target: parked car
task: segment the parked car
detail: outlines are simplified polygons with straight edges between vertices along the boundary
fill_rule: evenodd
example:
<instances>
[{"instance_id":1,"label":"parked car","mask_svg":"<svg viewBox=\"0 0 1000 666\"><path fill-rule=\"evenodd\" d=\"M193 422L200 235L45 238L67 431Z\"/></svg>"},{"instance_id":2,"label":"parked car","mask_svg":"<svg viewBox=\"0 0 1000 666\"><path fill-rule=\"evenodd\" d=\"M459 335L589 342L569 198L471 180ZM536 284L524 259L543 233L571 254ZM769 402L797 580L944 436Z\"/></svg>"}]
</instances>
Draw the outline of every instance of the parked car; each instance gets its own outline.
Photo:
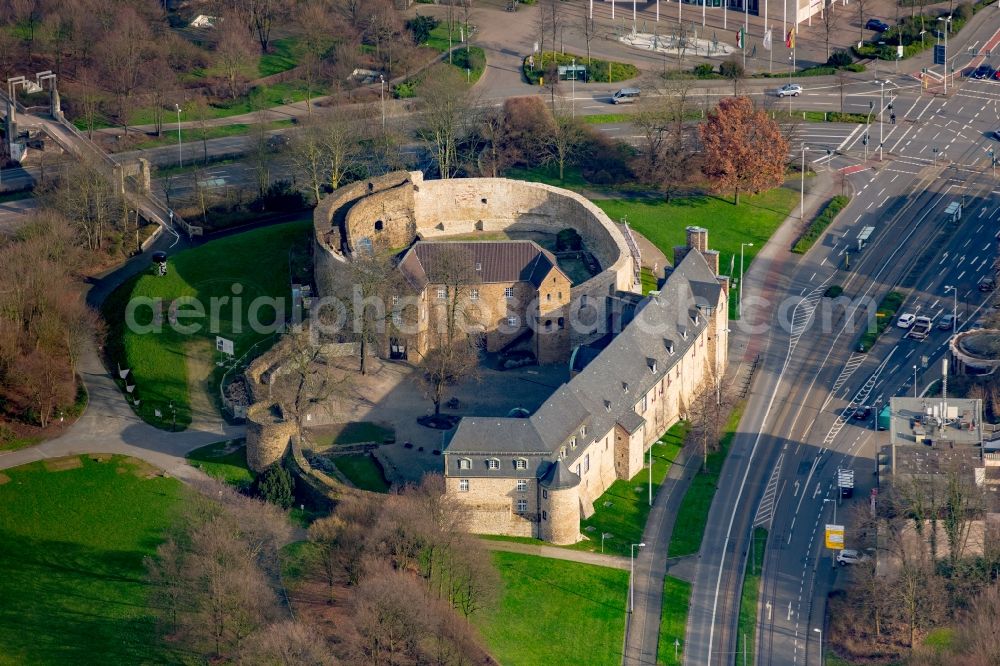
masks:
<instances>
[{"instance_id":1,"label":"parked car","mask_svg":"<svg viewBox=\"0 0 1000 666\"><path fill-rule=\"evenodd\" d=\"M615 92L610 101L614 104L621 104L638 102L640 97L640 90L637 88L623 88L616 92Z\"/></svg>"},{"instance_id":2,"label":"parked car","mask_svg":"<svg viewBox=\"0 0 1000 666\"><path fill-rule=\"evenodd\" d=\"M870 18L866 23L865 28L879 33L886 32L890 27L887 23L875 18Z\"/></svg>"},{"instance_id":3,"label":"parked car","mask_svg":"<svg viewBox=\"0 0 1000 666\"><path fill-rule=\"evenodd\" d=\"M996 80L1000 80L1000 69L998 69L994 72L993 77Z\"/></svg>"},{"instance_id":4,"label":"parked car","mask_svg":"<svg viewBox=\"0 0 1000 666\"><path fill-rule=\"evenodd\" d=\"M841 566L861 563L870 560L870 556L868 554L852 549L843 549L838 554L836 560Z\"/></svg>"},{"instance_id":5,"label":"parked car","mask_svg":"<svg viewBox=\"0 0 1000 666\"><path fill-rule=\"evenodd\" d=\"M953 314L945 314L937 324L937 328L941 330L951 330L954 326L957 320L956 316Z\"/></svg>"},{"instance_id":6,"label":"parked car","mask_svg":"<svg viewBox=\"0 0 1000 666\"><path fill-rule=\"evenodd\" d=\"M1000 140L1000 129L998 129L993 131L993 137L998 140Z\"/></svg>"},{"instance_id":7,"label":"parked car","mask_svg":"<svg viewBox=\"0 0 1000 666\"><path fill-rule=\"evenodd\" d=\"M980 291L987 292L992 291L996 289L996 279L990 276L986 276L980 280L978 284L978 288Z\"/></svg>"},{"instance_id":8,"label":"parked car","mask_svg":"<svg viewBox=\"0 0 1000 666\"><path fill-rule=\"evenodd\" d=\"M897 321L897 325L899 328L906 329L910 328L914 322L916 318L915 314L909 313L905 313L900 315Z\"/></svg>"},{"instance_id":9,"label":"parked car","mask_svg":"<svg viewBox=\"0 0 1000 666\"><path fill-rule=\"evenodd\" d=\"M990 65L983 63L976 68L970 75L971 78L976 79L986 79L991 78L994 74L994 70Z\"/></svg>"},{"instance_id":10,"label":"parked car","mask_svg":"<svg viewBox=\"0 0 1000 666\"><path fill-rule=\"evenodd\" d=\"M786 96L799 96L802 92L802 87L798 84L785 84L775 92L780 99Z\"/></svg>"},{"instance_id":11,"label":"parked car","mask_svg":"<svg viewBox=\"0 0 1000 666\"><path fill-rule=\"evenodd\" d=\"M856 420L866 420L870 418L872 411L872 407L865 405L861 405L856 408L853 414L853 418Z\"/></svg>"}]
</instances>

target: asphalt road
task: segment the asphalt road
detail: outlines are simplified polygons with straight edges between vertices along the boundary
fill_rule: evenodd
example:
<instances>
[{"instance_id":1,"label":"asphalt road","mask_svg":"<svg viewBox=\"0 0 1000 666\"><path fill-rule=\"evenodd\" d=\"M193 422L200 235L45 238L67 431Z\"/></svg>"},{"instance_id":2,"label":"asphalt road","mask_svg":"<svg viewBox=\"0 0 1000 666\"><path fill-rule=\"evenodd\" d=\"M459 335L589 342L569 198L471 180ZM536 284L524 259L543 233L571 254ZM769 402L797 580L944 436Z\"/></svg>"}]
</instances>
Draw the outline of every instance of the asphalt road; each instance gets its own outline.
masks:
<instances>
[{"instance_id":1,"label":"asphalt road","mask_svg":"<svg viewBox=\"0 0 1000 666\"><path fill-rule=\"evenodd\" d=\"M947 334L937 330L923 343L901 338L898 328L887 332L869 354L854 353L861 325L847 326L844 308L831 308L821 294L830 283L842 285L846 298L874 304L897 283L912 289L903 309L937 317L951 309L952 297L944 294L944 285L956 285L971 314L984 298L975 288L978 278L992 269L994 235L1000 222L1000 191L988 166L986 150L1000 148L990 134L1000 119L1000 84L968 80L951 99L929 99L900 91L894 100L898 124L882 126L885 161L848 176L856 195L824 242L803 258L778 257L767 272L748 275L747 320L772 324L766 333L747 337L752 353L760 352L763 365L726 465L709 518L689 616L686 663L732 663L736 647L735 622L750 527L754 520L770 526L758 627L757 664L819 663L826 595L838 581L822 548L822 526L832 518L832 484L837 467L853 467L860 484L853 503L864 502L873 482L875 446L882 437L864 425L842 419L853 405L912 391L913 366L933 365L942 354ZM966 212L959 230L947 236L939 235L944 206L965 196ZM826 162L837 170L863 161L862 131L841 146L843 153ZM873 227L871 240L861 252L854 251L862 228ZM766 295L772 302L759 306L751 303L750 294ZM868 149L878 146L877 123ZM851 253L851 266L845 270L845 254Z\"/></svg>"}]
</instances>

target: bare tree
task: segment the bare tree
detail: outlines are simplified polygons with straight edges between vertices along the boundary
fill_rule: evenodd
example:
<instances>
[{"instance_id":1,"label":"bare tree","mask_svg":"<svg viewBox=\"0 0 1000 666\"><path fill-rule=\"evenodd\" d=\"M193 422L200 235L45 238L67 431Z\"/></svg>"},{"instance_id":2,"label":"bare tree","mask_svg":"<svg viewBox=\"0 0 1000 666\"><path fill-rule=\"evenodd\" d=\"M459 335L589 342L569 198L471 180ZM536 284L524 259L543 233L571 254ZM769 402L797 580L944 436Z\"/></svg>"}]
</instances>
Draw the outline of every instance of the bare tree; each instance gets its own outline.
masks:
<instances>
[{"instance_id":1,"label":"bare tree","mask_svg":"<svg viewBox=\"0 0 1000 666\"><path fill-rule=\"evenodd\" d=\"M107 32L97 49L104 74L104 80L114 95L117 103L117 115L127 134L133 99L142 82L143 69L151 56L150 46L152 39L148 25L134 10L127 6L118 13L116 28Z\"/></svg>"},{"instance_id":2,"label":"bare tree","mask_svg":"<svg viewBox=\"0 0 1000 666\"><path fill-rule=\"evenodd\" d=\"M321 198L322 186L326 183L327 171L327 162L322 129L316 122L309 121L300 129L292 134L288 152L295 170L304 180L312 194L315 202L319 202Z\"/></svg>"},{"instance_id":3,"label":"bare tree","mask_svg":"<svg viewBox=\"0 0 1000 666\"><path fill-rule=\"evenodd\" d=\"M648 96L642 100L632 122L643 136L635 164L637 174L642 181L658 188L669 201L674 194L680 190L694 169L694 153L690 138L684 127L684 121L690 111L689 106L690 91L693 84L692 79L670 80L656 97Z\"/></svg>"},{"instance_id":4,"label":"bare tree","mask_svg":"<svg viewBox=\"0 0 1000 666\"><path fill-rule=\"evenodd\" d=\"M501 176L508 165L508 153L505 146L509 138L510 129L506 111L502 108L488 106L479 108L479 132L483 140L484 147L479 156L479 164L482 175L495 178Z\"/></svg>"},{"instance_id":5,"label":"bare tree","mask_svg":"<svg viewBox=\"0 0 1000 666\"><path fill-rule=\"evenodd\" d=\"M827 60L829 60L831 54L830 45L830 40L832 33L835 29L835 24L834 5L833 0L824 0L825 5L821 17L825 41L826 53Z\"/></svg>"},{"instance_id":6,"label":"bare tree","mask_svg":"<svg viewBox=\"0 0 1000 666\"><path fill-rule=\"evenodd\" d=\"M308 533L309 541L315 546L312 552L312 561L327 583L329 588L330 600L333 601L333 593L337 583L341 581L342 565L342 544L346 525L339 516L333 515L316 520L309 528Z\"/></svg>"},{"instance_id":7,"label":"bare tree","mask_svg":"<svg viewBox=\"0 0 1000 666\"><path fill-rule=\"evenodd\" d=\"M434 340L430 349L423 354L418 367L418 378L426 395L433 403L435 416L440 415L440 410L447 388L462 380L469 380L478 376L479 354L474 342L469 335L457 330L449 336L441 331L433 334Z\"/></svg>"},{"instance_id":8,"label":"bare tree","mask_svg":"<svg viewBox=\"0 0 1000 666\"><path fill-rule=\"evenodd\" d=\"M424 80L420 87L420 94L424 102L424 121L419 133L422 138L432 143L440 175L444 179L450 178L456 174L459 162L458 149L459 142L466 136L471 122L471 112L474 107L471 101L464 82L454 68L435 68Z\"/></svg>"},{"instance_id":9,"label":"bare tree","mask_svg":"<svg viewBox=\"0 0 1000 666\"><path fill-rule=\"evenodd\" d=\"M360 152L358 124L350 109L343 107L334 107L319 123L322 145L325 154L328 183L333 190L339 188L347 175L357 167Z\"/></svg>"},{"instance_id":10,"label":"bare tree","mask_svg":"<svg viewBox=\"0 0 1000 666\"><path fill-rule=\"evenodd\" d=\"M284 17L289 12L289 4L287 0L235 0L233 6L249 33L256 38L260 46L260 50L266 53L269 47L271 31L275 21Z\"/></svg>"},{"instance_id":11,"label":"bare tree","mask_svg":"<svg viewBox=\"0 0 1000 666\"><path fill-rule=\"evenodd\" d=\"M865 16L870 7L872 0L855 0L855 5L858 11L859 27L859 43L864 41Z\"/></svg>"},{"instance_id":12,"label":"bare tree","mask_svg":"<svg viewBox=\"0 0 1000 666\"><path fill-rule=\"evenodd\" d=\"M352 256L351 267L349 272L350 284L344 285L339 293L352 293L350 309L352 329L351 337L358 343L360 359L359 372L363 375L367 374L369 356L372 350L378 351L384 342L393 335L395 329L394 320L403 314L391 305L400 296L409 291L401 279L392 250L376 238L369 252L356 248Z\"/></svg>"},{"instance_id":13,"label":"bare tree","mask_svg":"<svg viewBox=\"0 0 1000 666\"><path fill-rule=\"evenodd\" d=\"M332 666L338 662L330 653L330 647L317 628L296 621L286 621L272 624L248 638L241 649L237 662L248 666L260 664L280 664L284 666Z\"/></svg>"},{"instance_id":14,"label":"bare tree","mask_svg":"<svg viewBox=\"0 0 1000 666\"><path fill-rule=\"evenodd\" d=\"M219 33L216 48L216 59L225 79L230 97L234 99L242 93L242 83L245 78L245 71L253 62L256 54L254 47L244 29L233 19L224 19L218 29Z\"/></svg>"},{"instance_id":15,"label":"bare tree","mask_svg":"<svg viewBox=\"0 0 1000 666\"><path fill-rule=\"evenodd\" d=\"M584 12L583 17L583 31L587 52L587 62L589 66L591 63L591 43L596 35L597 31L596 23L594 19L590 18L588 14Z\"/></svg>"},{"instance_id":16,"label":"bare tree","mask_svg":"<svg viewBox=\"0 0 1000 666\"><path fill-rule=\"evenodd\" d=\"M560 181L564 181L566 164L571 162L575 154L585 143L586 134L581 123L566 113L558 113L554 115L555 124L554 131L548 136L545 143L546 161L557 165L558 167Z\"/></svg>"},{"instance_id":17,"label":"bare tree","mask_svg":"<svg viewBox=\"0 0 1000 666\"><path fill-rule=\"evenodd\" d=\"M270 396L280 407L285 418L294 422L300 437L308 416L313 409L325 409L331 396L348 389L348 377L346 373L337 371L327 363L321 346L315 342L307 331L289 333L285 339L287 345L282 370L270 385Z\"/></svg>"}]
</instances>

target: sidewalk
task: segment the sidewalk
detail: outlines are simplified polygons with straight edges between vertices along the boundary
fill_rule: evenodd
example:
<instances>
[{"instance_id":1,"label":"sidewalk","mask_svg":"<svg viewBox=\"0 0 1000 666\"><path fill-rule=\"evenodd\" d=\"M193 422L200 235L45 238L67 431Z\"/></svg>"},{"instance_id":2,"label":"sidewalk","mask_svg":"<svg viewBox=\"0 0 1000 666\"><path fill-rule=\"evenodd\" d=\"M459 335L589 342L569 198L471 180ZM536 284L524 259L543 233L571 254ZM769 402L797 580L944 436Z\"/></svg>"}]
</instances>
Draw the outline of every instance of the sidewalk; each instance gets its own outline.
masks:
<instances>
[{"instance_id":1,"label":"sidewalk","mask_svg":"<svg viewBox=\"0 0 1000 666\"><path fill-rule=\"evenodd\" d=\"M538 545L488 539L480 539L480 543L489 550L515 553L568 561L625 570L629 570L630 564L628 558L584 551L579 551L553 546Z\"/></svg>"}]
</instances>

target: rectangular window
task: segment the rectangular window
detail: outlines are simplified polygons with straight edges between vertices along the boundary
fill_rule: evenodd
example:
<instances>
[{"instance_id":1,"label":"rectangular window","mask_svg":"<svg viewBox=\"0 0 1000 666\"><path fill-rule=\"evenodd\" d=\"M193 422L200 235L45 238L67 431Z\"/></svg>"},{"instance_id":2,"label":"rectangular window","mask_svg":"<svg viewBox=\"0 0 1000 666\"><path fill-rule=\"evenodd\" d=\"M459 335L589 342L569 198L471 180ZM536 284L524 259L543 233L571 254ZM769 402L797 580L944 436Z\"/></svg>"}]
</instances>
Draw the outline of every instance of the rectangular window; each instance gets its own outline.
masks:
<instances>
[{"instance_id":1,"label":"rectangular window","mask_svg":"<svg viewBox=\"0 0 1000 666\"><path fill-rule=\"evenodd\" d=\"M471 289L470 294L470 300L473 301L478 301L479 299L479 290L477 289Z\"/></svg>"},{"instance_id":2,"label":"rectangular window","mask_svg":"<svg viewBox=\"0 0 1000 666\"><path fill-rule=\"evenodd\" d=\"M581 295L581 297L580 304L581 308L586 307L587 303L587 296L588 295L585 294Z\"/></svg>"},{"instance_id":3,"label":"rectangular window","mask_svg":"<svg viewBox=\"0 0 1000 666\"><path fill-rule=\"evenodd\" d=\"M577 440L575 436L570 439L570 447L571 449L575 449L577 444Z\"/></svg>"},{"instance_id":4,"label":"rectangular window","mask_svg":"<svg viewBox=\"0 0 1000 666\"><path fill-rule=\"evenodd\" d=\"M518 325L518 317L516 316L508 316L507 318L507 322L508 326L513 327L517 327Z\"/></svg>"},{"instance_id":5,"label":"rectangular window","mask_svg":"<svg viewBox=\"0 0 1000 666\"><path fill-rule=\"evenodd\" d=\"M516 513L523 513L527 512L528 508L528 503L526 499L518 499L516 503Z\"/></svg>"},{"instance_id":6,"label":"rectangular window","mask_svg":"<svg viewBox=\"0 0 1000 666\"><path fill-rule=\"evenodd\" d=\"M391 298L392 305L394 306L398 305L399 299L398 295L393 295Z\"/></svg>"},{"instance_id":7,"label":"rectangular window","mask_svg":"<svg viewBox=\"0 0 1000 666\"><path fill-rule=\"evenodd\" d=\"M579 464L578 463L575 467L575 472L577 476L581 476L581 465Z\"/></svg>"},{"instance_id":8,"label":"rectangular window","mask_svg":"<svg viewBox=\"0 0 1000 666\"><path fill-rule=\"evenodd\" d=\"M645 412L648 406L647 396L644 395L641 401L641 411Z\"/></svg>"},{"instance_id":9,"label":"rectangular window","mask_svg":"<svg viewBox=\"0 0 1000 666\"><path fill-rule=\"evenodd\" d=\"M438 288L437 291L437 297L439 300L443 300L447 298L447 288L445 287L443 288Z\"/></svg>"},{"instance_id":10,"label":"rectangular window","mask_svg":"<svg viewBox=\"0 0 1000 666\"><path fill-rule=\"evenodd\" d=\"M580 433L581 437L585 437L587 433L587 429L585 425L581 426Z\"/></svg>"},{"instance_id":11,"label":"rectangular window","mask_svg":"<svg viewBox=\"0 0 1000 666\"><path fill-rule=\"evenodd\" d=\"M514 462L514 468L518 470L522 470L526 469L527 465L526 460L520 459L516 459Z\"/></svg>"},{"instance_id":12,"label":"rectangular window","mask_svg":"<svg viewBox=\"0 0 1000 666\"><path fill-rule=\"evenodd\" d=\"M504 289L504 295L506 299L512 299L513 297L513 289L512 287L508 287Z\"/></svg>"},{"instance_id":13,"label":"rectangular window","mask_svg":"<svg viewBox=\"0 0 1000 666\"><path fill-rule=\"evenodd\" d=\"M482 266L481 262L475 262L475 269L476 271L480 271L482 270Z\"/></svg>"},{"instance_id":14,"label":"rectangular window","mask_svg":"<svg viewBox=\"0 0 1000 666\"><path fill-rule=\"evenodd\" d=\"M542 521L547 520L547 512L543 510L542 513Z\"/></svg>"},{"instance_id":15,"label":"rectangular window","mask_svg":"<svg viewBox=\"0 0 1000 666\"><path fill-rule=\"evenodd\" d=\"M547 490L544 490L543 488L542 495L543 499L547 499Z\"/></svg>"},{"instance_id":16,"label":"rectangular window","mask_svg":"<svg viewBox=\"0 0 1000 666\"><path fill-rule=\"evenodd\" d=\"M459 492L469 492L469 479L459 479Z\"/></svg>"},{"instance_id":17,"label":"rectangular window","mask_svg":"<svg viewBox=\"0 0 1000 666\"><path fill-rule=\"evenodd\" d=\"M517 492L527 492L527 480L521 479L516 481L516 488Z\"/></svg>"},{"instance_id":18,"label":"rectangular window","mask_svg":"<svg viewBox=\"0 0 1000 666\"><path fill-rule=\"evenodd\" d=\"M499 460L495 459L487 459L487 465L488 469L493 470L499 469L500 465Z\"/></svg>"},{"instance_id":19,"label":"rectangular window","mask_svg":"<svg viewBox=\"0 0 1000 666\"><path fill-rule=\"evenodd\" d=\"M589 454L586 454L584 460L584 473L589 472L590 468L590 461Z\"/></svg>"}]
</instances>

